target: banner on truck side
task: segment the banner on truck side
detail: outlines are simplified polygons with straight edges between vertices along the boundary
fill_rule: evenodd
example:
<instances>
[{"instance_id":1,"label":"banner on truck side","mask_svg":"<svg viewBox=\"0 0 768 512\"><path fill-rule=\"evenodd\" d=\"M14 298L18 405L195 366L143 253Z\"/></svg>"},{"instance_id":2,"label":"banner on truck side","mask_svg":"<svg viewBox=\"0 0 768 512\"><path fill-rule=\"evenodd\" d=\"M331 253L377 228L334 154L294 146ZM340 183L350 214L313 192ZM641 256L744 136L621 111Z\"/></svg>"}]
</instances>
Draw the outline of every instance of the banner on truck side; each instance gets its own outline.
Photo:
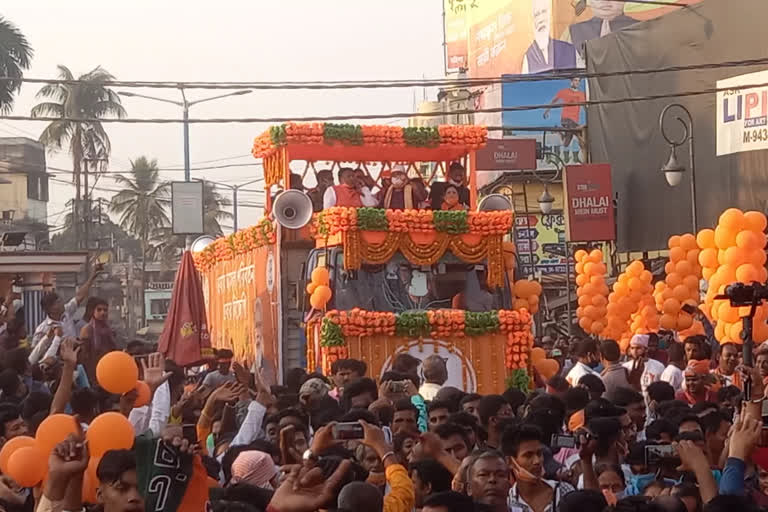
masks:
<instances>
[{"instance_id":1,"label":"banner on truck side","mask_svg":"<svg viewBox=\"0 0 768 512\"><path fill-rule=\"evenodd\" d=\"M717 82L717 90L726 89L717 93L717 117L716 121L717 143L717 156L749 151L768 149L768 86L763 86L751 88L739 88L751 85L768 84L768 70L734 77Z\"/></svg>"}]
</instances>

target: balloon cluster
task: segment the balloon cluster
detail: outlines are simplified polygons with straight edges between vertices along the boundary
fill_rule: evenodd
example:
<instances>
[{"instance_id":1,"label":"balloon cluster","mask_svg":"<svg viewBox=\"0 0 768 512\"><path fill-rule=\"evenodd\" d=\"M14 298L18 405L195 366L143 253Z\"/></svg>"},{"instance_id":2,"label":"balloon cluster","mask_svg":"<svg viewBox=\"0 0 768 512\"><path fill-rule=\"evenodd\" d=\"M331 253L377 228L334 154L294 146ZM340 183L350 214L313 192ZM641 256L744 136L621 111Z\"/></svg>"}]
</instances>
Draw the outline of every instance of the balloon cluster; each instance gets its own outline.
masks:
<instances>
[{"instance_id":1,"label":"balloon cluster","mask_svg":"<svg viewBox=\"0 0 768 512\"><path fill-rule=\"evenodd\" d=\"M545 356L547 355L545 350L539 347L536 347L531 350L531 360L532 364L536 370L544 379L548 380L555 376L559 372L560 366L558 361L554 359L549 359Z\"/></svg>"},{"instance_id":2,"label":"balloon cluster","mask_svg":"<svg viewBox=\"0 0 768 512\"><path fill-rule=\"evenodd\" d=\"M575 268L577 275L576 279L578 300L577 316L581 327L585 332L598 335L606 328L607 320L606 321L609 290L605 282L606 266L603 262L603 252L599 249L595 249L588 253L584 250L580 250L575 253L576 264Z\"/></svg>"},{"instance_id":3,"label":"balloon cluster","mask_svg":"<svg viewBox=\"0 0 768 512\"><path fill-rule=\"evenodd\" d=\"M318 267L313 270L311 276L311 281L307 286L307 292L310 296L310 304L314 309L323 310L326 306L332 297L332 291L329 286L330 280L330 274L326 267Z\"/></svg>"},{"instance_id":4,"label":"balloon cluster","mask_svg":"<svg viewBox=\"0 0 768 512\"><path fill-rule=\"evenodd\" d=\"M628 348L631 336L638 333L645 334L658 331L659 327L659 316L652 293L647 293L642 297L637 311L631 317L630 331L629 336L621 339L620 345L624 352Z\"/></svg>"},{"instance_id":5,"label":"balloon cluster","mask_svg":"<svg viewBox=\"0 0 768 512\"><path fill-rule=\"evenodd\" d=\"M746 212L734 208L723 211L715 230L703 230L698 234L697 241L702 249L699 257L704 277L708 279L708 289L703 309L716 322L715 335L720 343L742 343L741 334L743 327L741 318L748 313L748 308L731 307L729 300L715 300L715 296L723 294L727 286L735 282L750 284L755 281L763 283L768 277L768 272L764 267L766 260L765 248L766 240L765 230L767 225L766 216L762 213L754 211ZM757 309L754 319L753 339L756 343L768 340L768 305L761 305Z\"/></svg>"},{"instance_id":6,"label":"balloon cluster","mask_svg":"<svg viewBox=\"0 0 768 512\"><path fill-rule=\"evenodd\" d=\"M657 283L654 296L658 310L662 313L659 323L662 329L682 331L691 328L694 322L693 316L681 309L686 304L697 307L699 300L699 283L702 273L702 268L699 262L699 256L700 250L695 236L690 234L672 236L668 241L669 253L669 262L665 265L666 277L663 283Z\"/></svg>"},{"instance_id":7,"label":"balloon cluster","mask_svg":"<svg viewBox=\"0 0 768 512\"><path fill-rule=\"evenodd\" d=\"M653 288L651 284L652 274L646 269L641 261L635 261L628 265L625 271L621 273L614 284L612 293L608 296L607 315L607 325L601 335L605 337L620 341L620 346L625 339L627 346L631 335L641 330L644 326L641 321L646 318L646 313L641 306L645 298L649 297Z\"/></svg>"},{"instance_id":8,"label":"balloon cluster","mask_svg":"<svg viewBox=\"0 0 768 512\"><path fill-rule=\"evenodd\" d=\"M534 315L539 309L540 296L542 292L542 287L540 283L536 281L523 279L525 280L519 280L514 283L513 290L516 298L513 304L513 310L520 311L524 309Z\"/></svg>"}]
</instances>

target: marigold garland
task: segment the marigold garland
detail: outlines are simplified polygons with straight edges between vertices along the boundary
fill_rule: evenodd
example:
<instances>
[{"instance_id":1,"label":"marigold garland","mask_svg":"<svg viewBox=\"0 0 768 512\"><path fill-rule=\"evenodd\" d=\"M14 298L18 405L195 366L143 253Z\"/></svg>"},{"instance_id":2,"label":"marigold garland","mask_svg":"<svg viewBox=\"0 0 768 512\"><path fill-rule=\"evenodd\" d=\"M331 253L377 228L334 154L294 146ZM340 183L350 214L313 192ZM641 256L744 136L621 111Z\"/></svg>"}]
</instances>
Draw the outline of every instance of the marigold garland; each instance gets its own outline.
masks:
<instances>
[{"instance_id":1,"label":"marigold garland","mask_svg":"<svg viewBox=\"0 0 768 512\"><path fill-rule=\"evenodd\" d=\"M204 273L220 261L229 261L237 255L243 254L264 246L274 244L276 240L276 233L272 222L265 218L258 223L228 236L220 238L201 251L193 254L196 269Z\"/></svg>"},{"instance_id":2,"label":"marigold garland","mask_svg":"<svg viewBox=\"0 0 768 512\"><path fill-rule=\"evenodd\" d=\"M514 213L509 211L500 211L480 212L417 210L412 209L400 210L390 210L370 208L333 207L316 214L311 227L315 238L323 238L352 230L365 230L399 232L427 232L436 231L440 233L490 235L509 233L512 228Z\"/></svg>"},{"instance_id":3,"label":"marigold garland","mask_svg":"<svg viewBox=\"0 0 768 512\"><path fill-rule=\"evenodd\" d=\"M322 123L288 123L274 126L255 138L252 153L257 158L268 158L278 151L280 147L290 144L331 144L337 142L347 145L373 145L381 147L432 147L452 145L463 146L470 151L484 146L488 138L487 128L483 126L465 125L442 125L436 128L405 128L397 126L362 125Z\"/></svg>"},{"instance_id":4,"label":"marigold garland","mask_svg":"<svg viewBox=\"0 0 768 512\"><path fill-rule=\"evenodd\" d=\"M505 366L511 370L527 368L530 351L533 346L532 317L527 310L519 311L503 310L473 313L461 310L446 309L423 311L409 311L398 314L387 312L374 312L357 308L347 311L330 310L323 319L320 336L320 345L323 349L345 347L346 339L379 335L410 337L459 338L467 336L474 337L497 334L504 334L508 337L505 346Z\"/></svg>"}]
</instances>

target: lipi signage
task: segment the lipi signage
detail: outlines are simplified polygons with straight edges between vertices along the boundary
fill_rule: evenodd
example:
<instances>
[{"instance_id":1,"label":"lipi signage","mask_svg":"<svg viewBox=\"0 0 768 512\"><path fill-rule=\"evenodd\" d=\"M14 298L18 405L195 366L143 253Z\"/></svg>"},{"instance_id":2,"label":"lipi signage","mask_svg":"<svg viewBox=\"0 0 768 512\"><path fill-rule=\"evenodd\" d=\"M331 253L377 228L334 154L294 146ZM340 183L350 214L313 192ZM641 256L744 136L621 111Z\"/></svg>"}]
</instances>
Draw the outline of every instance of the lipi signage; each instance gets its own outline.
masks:
<instances>
[{"instance_id":1,"label":"lipi signage","mask_svg":"<svg viewBox=\"0 0 768 512\"><path fill-rule=\"evenodd\" d=\"M768 149L768 84L768 71L761 71L718 81L716 130L717 134L717 152L718 156L753 150Z\"/></svg>"}]
</instances>

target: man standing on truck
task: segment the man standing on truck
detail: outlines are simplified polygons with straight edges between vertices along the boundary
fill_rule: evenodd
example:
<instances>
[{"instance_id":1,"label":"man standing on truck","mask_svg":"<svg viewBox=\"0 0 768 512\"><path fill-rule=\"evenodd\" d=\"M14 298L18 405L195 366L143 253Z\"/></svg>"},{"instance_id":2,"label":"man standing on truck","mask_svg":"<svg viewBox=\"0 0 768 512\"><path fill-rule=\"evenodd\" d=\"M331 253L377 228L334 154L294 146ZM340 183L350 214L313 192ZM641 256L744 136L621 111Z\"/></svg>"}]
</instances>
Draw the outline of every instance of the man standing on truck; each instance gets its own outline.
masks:
<instances>
[{"instance_id":1,"label":"man standing on truck","mask_svg":"<svg viewBox=\"0 0 768 512\"><path fill-rule=\"evenodd\" d=\"M330 208L335 206L354 207L374 207L378 206L378 201L371 191L356 174L354 169L346 167L342 167L338 172L339 185L329 187L325 192L323 198L323 205L324 209Z\"/></svg>"}]
</instances>

